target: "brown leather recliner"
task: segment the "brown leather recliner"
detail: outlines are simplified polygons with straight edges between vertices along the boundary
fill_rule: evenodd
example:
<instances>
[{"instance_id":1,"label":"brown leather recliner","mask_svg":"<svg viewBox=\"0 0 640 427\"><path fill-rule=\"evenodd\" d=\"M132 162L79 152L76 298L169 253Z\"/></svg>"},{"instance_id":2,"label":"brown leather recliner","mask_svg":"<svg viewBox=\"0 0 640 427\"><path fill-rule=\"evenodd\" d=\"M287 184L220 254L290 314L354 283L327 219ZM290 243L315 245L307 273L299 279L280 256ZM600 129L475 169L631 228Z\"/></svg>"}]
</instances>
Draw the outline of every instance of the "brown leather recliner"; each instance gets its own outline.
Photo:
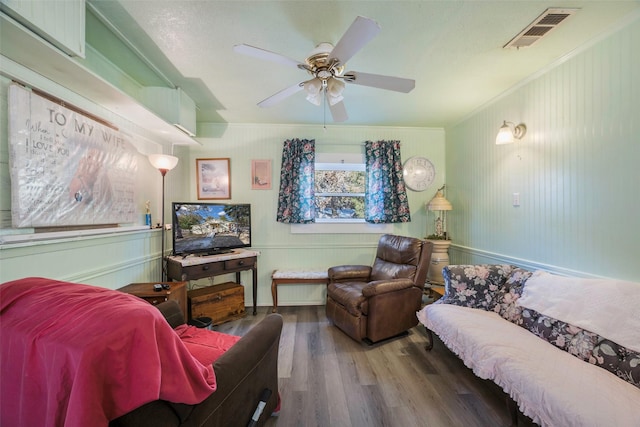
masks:
<instances>
[{"instance_id":1,"label":"brown leather recliner","mask_svg":"<svg viewBox=\"0 0 640 427\"><path fill-rule=\"evenodd\" d=\"M346 265L333 267L328 270L329 284L327 290L326 314L329 320L356 341L366 340L374 343L398 335L417 325L418 321L416 314L421 306L424 285L432 251L432 243L415 238L387 234L380 238L374 263L372 267L364 265Z\"/></svg>"}]
</instances>

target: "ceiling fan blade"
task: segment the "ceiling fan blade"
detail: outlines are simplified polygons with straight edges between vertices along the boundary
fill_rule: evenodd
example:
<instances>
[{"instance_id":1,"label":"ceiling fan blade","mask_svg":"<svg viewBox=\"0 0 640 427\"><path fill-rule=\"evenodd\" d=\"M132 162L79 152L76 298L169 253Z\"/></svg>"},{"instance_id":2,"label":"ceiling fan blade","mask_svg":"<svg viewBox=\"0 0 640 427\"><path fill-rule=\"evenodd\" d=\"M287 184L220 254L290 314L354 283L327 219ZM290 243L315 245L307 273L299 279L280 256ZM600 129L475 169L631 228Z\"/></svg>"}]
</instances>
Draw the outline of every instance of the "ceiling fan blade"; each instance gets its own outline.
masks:
<instances>
[{"instance_id":1,"label":"ceiling fan blade","mask_svg":"<svg viewBox=\"0 0 640 427\"><path fill-rule=\"evenodd\" d=\"M257 104L260 107L270 107L290 96L304 89L301 83L288 87L265 99Z\"/></svg>"},{"instance_id":2,"label":"ceiling fan blade","mask_svg":"<svg viewBox=\"0 0 640 427\"><path fill-rule=\"evenodd\" d=\"M347 121L348 117L344 103L344 102L341 101L333 105L329 105L332 116L334 122L342 122Z\"/></svg>"},{"instance_id":3,"label":"ceiling fan blade","mask_svg":"<svg viewBox=\"0 0 640 427\"><path fill-rule=\"evenodd\" d=\"M343 65L380 32L381 28L375 20L361 16L357 16L355 20L335 46L329 56L329 61L336 59Z\"/></svg>"},{"instance_id":4,"label":"ceiling fan blade","mask_svg":"<svg viewBox=\"0 0 640 427\"><path fill-rule=\"evenodd\" d=\"M360 72L351 71L344 74L344 80L349 83L383 89L400 92L407 93L415 88L415 80L390 76L379 75Z\"/></svg>"},{"instance_id":5,"label":"ceiling fan blade","mask_svg":"<svg viewBox=\"0 0 640 427\"><path fill-rule=\"evenodd\" d=\"M297 61L280 54L265 50L260 48L245 44L234 45L233 49L235 52L243 54L249 56L255 57L259 59L266 60L282 64L288 66L298 67L299 64L305 65Z\"/></svg>"}]
</instances>

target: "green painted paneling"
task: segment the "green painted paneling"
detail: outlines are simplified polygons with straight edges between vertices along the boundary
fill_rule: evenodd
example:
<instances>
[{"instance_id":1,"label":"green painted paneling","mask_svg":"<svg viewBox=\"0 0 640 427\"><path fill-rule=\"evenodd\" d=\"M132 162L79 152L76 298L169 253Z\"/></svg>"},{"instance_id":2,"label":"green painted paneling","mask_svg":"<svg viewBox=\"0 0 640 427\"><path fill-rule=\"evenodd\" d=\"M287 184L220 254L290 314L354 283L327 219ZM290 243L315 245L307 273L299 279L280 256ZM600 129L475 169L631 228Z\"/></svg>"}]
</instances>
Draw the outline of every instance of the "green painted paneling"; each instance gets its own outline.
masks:
<instances>
[{"instance_id":1,"label":"green painted paneling","mask_svg":"<svg viewBox=\"0 0 640 427\"><path fill-rule=\"evenodd\" d=\"M94 15L94 11L90 8L86 11L86 41L93 51L97 52L110 63L110 67L105 67L104 60L100 60L95 57L95 53L87 57L83 64L93 71L109 80L115 85L122 88L117 81L112 81L108 77L109 68L115 68L121 71L126 77L134 79L140 86L167 86L166 80L159 76L146 64L108 28Z\"/></svg>"},{"instance_id":2,"label":"green painted paneling","mask_svg":"<svg viewBox=\"0 0 640 427\"><path fill-rule=\"evenodd\" d=\"M640 122L640 20L636 20L625 27L564 61L545 73L513 90L488 106L447 130L447 177L448 199L457 207L449 217L454 244L465 250L451 249L451 262L456 263L475 261L478 257L530 265L554 270L634 280L640 280L640 265L637 261L637 243L640 239L640 199L637 187L640 180ZM526 123L529 131L522 141L509 145L496 146L494 142L497 131L503 120ZM520 207L512 207L513 192L520 193Z\"/></svg>"},{"instance_id":3,"label":"green painted paneling","mask_svg":"<svg viewBox=\"0 0 640 427\"><path fill-rule=\"evenodd\" d=\"M360 152L363 148L361 144L367 140L394 139L400 140L403 160L419 155L430 158L437 170L436 182L424 192L408 191L412 223L393 225L393 233L423 238L426 234L426 216L425 205L435 193L436 188L444 182L444 133L442 129L344 126L329 126L326 131L320 126L274 125L221 125L216 129L209 130L220 137L214 138L198 138L203 147L189 149L190 160L189 193L170 196L174 199L178 197L183 201L196 200L196 185L195 162L197 158L230 158L232 203L252 203L252 244L261 254L258 259L259 277L258 305L271 305L270 274L274 269L298 269L325 268L346 263L369 264L373 261L379 234L291 234L289 225L275 222L283 140L291 138L316 139L317 152ZM282 305L291 304L322 304L324 296L322 287L292 285L282 287L279 291L279 301ZM272 163L272 190L251 190L250 169L252 159L270 159ZM250 280L243 277L247 302L250 298Z\"/></svg>"}]
</instances>

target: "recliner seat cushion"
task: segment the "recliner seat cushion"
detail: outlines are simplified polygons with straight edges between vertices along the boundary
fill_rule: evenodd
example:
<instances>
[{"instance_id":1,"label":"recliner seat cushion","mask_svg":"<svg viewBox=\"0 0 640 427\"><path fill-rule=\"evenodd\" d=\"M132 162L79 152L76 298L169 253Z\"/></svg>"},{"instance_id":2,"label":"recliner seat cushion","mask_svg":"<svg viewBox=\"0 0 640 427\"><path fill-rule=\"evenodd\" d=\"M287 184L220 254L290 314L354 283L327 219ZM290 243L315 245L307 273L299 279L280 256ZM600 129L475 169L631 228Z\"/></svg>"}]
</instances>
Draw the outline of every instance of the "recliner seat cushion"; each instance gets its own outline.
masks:
<instances>
[{"instance_id":1,"label":"recliner seat cushion","mask_svg":"<svg viewBox=\"0 0 640 427\"><path fill-rule=\"evenodd\" d=\"M366 299L363 294L362 289L368 284L364 282L341 282L337 283L331 283L328 288L328 295L338 304L342 306L351 314L355 316L358 316L365 311L362 306Z\"/></svg>"}]
</instances>

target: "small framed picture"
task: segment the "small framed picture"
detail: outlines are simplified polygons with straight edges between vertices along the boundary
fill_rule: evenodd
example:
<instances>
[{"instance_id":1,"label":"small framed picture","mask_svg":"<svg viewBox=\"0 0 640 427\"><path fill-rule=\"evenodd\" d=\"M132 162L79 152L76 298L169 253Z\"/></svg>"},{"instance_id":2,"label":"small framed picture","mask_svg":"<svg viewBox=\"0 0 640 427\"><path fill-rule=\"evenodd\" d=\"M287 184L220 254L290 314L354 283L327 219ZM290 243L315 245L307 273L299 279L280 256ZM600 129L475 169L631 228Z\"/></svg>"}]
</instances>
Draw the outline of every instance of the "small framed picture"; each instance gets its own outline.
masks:
<instances>
[{"instance_id":1,"label":"small framed picture","mask_svg":"<svg viewBox=\"0 0 640 427\"><path fill-rule=\"evenodd\" d=\"M265 160L251 160L251 188L258 190L266 190L271 189L272 182L271 173L271 159Z\"/></svg>"},{"instance_id":2,"label":"small framed picture","mask_svg":"<svg viewBox=\"0 0 640 427\"><path fill-rule=\"evenodd\" d=\"M197 197L200 200L215 199L231 199L230 169L230 158L208 158L206 159L196 159L197 187Z\"/></svg>"}]
</instances>

